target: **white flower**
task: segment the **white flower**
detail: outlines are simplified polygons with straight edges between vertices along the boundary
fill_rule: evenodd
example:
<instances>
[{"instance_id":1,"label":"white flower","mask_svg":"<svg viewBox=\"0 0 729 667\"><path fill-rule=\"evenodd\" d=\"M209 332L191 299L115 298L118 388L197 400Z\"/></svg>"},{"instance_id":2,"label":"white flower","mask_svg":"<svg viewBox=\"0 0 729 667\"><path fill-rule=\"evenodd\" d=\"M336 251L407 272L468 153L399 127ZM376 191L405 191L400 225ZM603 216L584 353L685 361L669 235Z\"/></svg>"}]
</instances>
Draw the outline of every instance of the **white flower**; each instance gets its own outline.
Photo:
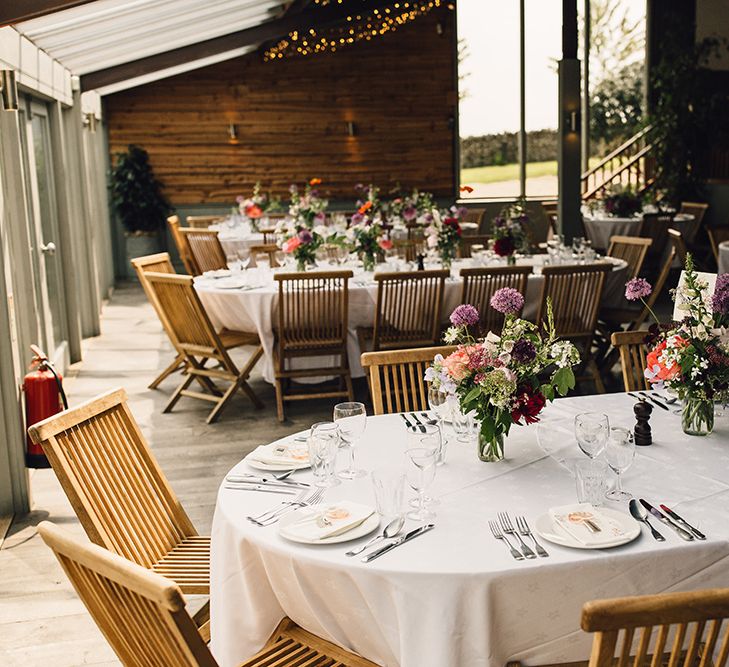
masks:
<instances>
[{"instance_id":1,"label":"white flower","mask_svg":"<svg viewBox=\"0 0 729 667\"><path fill-rule=\"evenodd\" d=\"M460 333L460 329L456 327L451 327L446 330L444 337L444 341L448 344L453 344L457 342Z\"/></svg>"}]
</instances>

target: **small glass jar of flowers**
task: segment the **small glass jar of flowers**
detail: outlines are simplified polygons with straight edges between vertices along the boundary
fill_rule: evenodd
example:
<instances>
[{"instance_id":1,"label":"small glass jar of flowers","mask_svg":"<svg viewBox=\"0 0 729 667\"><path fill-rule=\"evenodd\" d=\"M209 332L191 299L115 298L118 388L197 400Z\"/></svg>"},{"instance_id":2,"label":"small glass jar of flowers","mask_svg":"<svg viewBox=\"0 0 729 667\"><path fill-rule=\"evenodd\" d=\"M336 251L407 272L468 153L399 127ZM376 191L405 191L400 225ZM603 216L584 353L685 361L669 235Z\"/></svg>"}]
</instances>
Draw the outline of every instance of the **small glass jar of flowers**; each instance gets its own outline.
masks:
<instances>
[{"instance_id":1,"label":"small glass jar of flowers","mask_svg":"<svg viewBox=\"0 0 729 667\"><path fill-rule=\"evenodd\" d=\"M384 251L392 248L393 242L386 236L380 218L373 218L368 215L369 208L363 204L353 216L346 234L350 246L361 260L365 271L373 271L376 265L377 255L380 250Z\"/></svg>"},{"instance_id":2,"label":"small glass jar of flowers","mask_svg":"<svg viewBox=\"0 0 729 667\"><path fill-rule=\"evenodd\" d=\"M268 212L277 210L280 206L279 199L270 197L267 193L262 192L261 183L257 182L254 187L252 194L248 197L238 196L236 199L239 213L244 219L248 221L254 231L259 231L259 221Z\"/></svg>"},{"instance_id":3,"label":"small glass jar of flowers","mask_svg":"<svg viewBox=\"0 0 729 667\"><path fill-rule=\"evenodd\" d=\"M426 370L425 379L433 388L445 393L458 402L462 414L473 413L478 424L478 458L485 462L500 461L504 456L504 440L513 425L536 423L544 406L557 395L564 396L575 386L573 367L580 362L579 352L571 342L557 340L550 301L547 308L547 323L542 330L536 325L516 316L524 304L523 294L509 287L495 291L490 306L505 315L501 335L491 332L481 339L473 335L479 324L479 313L474 306L467 304L459 305L450 316L451 326L443 337L446 343L459 345L447 358L437 354L432 365Z\"/></svg>"},{"instance_id":4,"label":"small glass jar of flowers","mask_svg":"<svg viewBox=\"0 0 729 667\"><path fill-rule=\"evenodd\" d=\"M297 185L293 184L289 187L290 197L289 214L297 223L303 223L310 228L317 224L324 224L326 220L326 211L328 207L328 200L322 197L317 188L323 181L319 178L312 178L305 187L303 195L301 194Z\"/></svg>"},{"instance_id":5,"label":"small glass jar of flowers","mask_svg":"<svg viewBox=\"0 0 729 667\"><path fill-rule=\"evenodd\" d=\"M646 339L649 349L646 360L645 377L650 384L658 389L668 389L683 401L682 428L688 435L709 435L714 427L714 401L725 399L729 391L729 273L717 276L713 294L709 293L707 282L699 277L694 268L692 256L688 254L682 282L675 291L677 310L685 314L681 321L661 325L658 321L650 327ZM626 299L635 301L647 298L653 290L648 282L636 277L626 284Z\"/></svg>"},{"instance_id":6,"label":"small glass jar of flowers","mask_svg":"<svg viewBox=\"0 0 729 667\"><path fill-rule=\"evenodd\" d=\"M438 253L443 269L450 269L453 261L457 255L462 235L462 230L460 224L461 219L467 214L467 208L454 205L447 211L441 212L436 210L432 212L432 220L425 231L428 247L434 250Z\"/></svg>"},{"instance_id":7,"label":"small glass jar of flowers","mask_svg":"<svg viewBox=\"0 0 729 667\"><path fill-rule=\"evenodd\" d=\"M528 250L528 237L526 228L529 222L529 217L523 204L517 203L504 209L492 222L493 250L497 256L506 258L508 264L513 265L516 261L515 252Z\"/></svg>"},{"instance_id":8,"label":"small glass jar of flowers","mask_svg":"<svg viewBox=\"0 0 729 667\"><path fill-rule=\"evenodd\" d=\"M602 200L602 204L606 214L611 217L630 218L638 214L643 208L643 201L641 196L630 186L616 186L611 187L609 192Z\"/></svg>"}]
</instances>

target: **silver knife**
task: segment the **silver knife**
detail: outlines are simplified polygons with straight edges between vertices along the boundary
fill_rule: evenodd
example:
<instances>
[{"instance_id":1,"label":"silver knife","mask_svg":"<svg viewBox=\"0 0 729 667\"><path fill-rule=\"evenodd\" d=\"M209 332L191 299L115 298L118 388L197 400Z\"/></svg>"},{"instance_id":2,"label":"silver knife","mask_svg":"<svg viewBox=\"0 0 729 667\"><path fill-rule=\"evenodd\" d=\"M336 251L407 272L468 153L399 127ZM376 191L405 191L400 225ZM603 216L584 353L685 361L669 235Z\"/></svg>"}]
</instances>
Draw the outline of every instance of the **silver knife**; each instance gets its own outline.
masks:
<instances>
[{"instance_id":1,"label":"silver knife","mask_svg":"<svg viewBox=\"0 0 729 667\"><path fill-rule=\"evenodd\" d=\"M361 559L362 562L367 563L412 539L434 528L435 524L426 524L410 531L402 537L368 554Z\"/></svg>"},{"instance_id":2,"label":"silver knife","mask_svg":"<svg viewBox=\"0 0 729 667\"><path fill-rule=\"evenodd\" d=\"M647 392L641 391L640 394L659 407L667 411L670 411L668 407L663 403L657 399L650 396Z\"/></svg>"},{"instance_id":3,"label":"silver knife","mask_svg":"<svg viewBox=\"0 0 729 667\"><path fill-rule=\"evenodd\" d=\"M297 495L297 492L294 488L288 489L279 486L243 484L226 482L223 488L234 490L253 491L257 491L289 495Z\"/></svg>"},{"instance_id":4,"label":"silver knife","mask_svg":"<svg viewBox=\"0 0 729 667\"><path fill-rule=\"evenodd\" d=\"M309 488L310 484L303 482L292 480L280 480L270 477L263 477L252 475L242 475L230 474L225 479L226 482L239 483L266 484L274 486L282 486L292 488Z\"/></svg>"},{"instance_id":5,"label":"silver knife","mask_svg":"<svg viewBox=\"0 0 729 667\"><path fill-rule=\"evenodd\" d=\"M681 524L693 533L696 538L700 540L706 540L706 536L701 532L690 524L684 519L677 514L665 505L661 503L660 508L672 519L677 522Z\"/></svg>"},{"instance_id":6,"label":"silver knife","mask_svg":"<svg viewBox=\"0 0 729 667\"><path fill-rule=\"evenodd\" d=\"M694 537L691 533L682 528L668 518L644 499L640 499L641 504L655 517L663 523L672 529L683 539L687 541L693 541Z\"/></svg>"}]
</instances>

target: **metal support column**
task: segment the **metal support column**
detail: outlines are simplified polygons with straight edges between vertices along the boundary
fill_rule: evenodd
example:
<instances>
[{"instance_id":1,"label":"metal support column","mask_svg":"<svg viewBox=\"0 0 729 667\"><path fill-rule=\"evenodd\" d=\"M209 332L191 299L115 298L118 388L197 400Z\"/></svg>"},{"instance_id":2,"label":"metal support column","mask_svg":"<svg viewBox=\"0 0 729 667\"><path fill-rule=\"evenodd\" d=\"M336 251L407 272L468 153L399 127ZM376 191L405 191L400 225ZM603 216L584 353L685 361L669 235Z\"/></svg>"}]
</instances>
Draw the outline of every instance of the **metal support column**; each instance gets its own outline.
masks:
<instances>
[{"instance_id":1,"label":"metal support column","mask_svg":"<svg viewBox=\"0 0 729 667\"><path fill-rule=\"evenodd\" d=\"M583 54L583 71L582 120L582 169L583 173L589 171L590 145L590 59L591 37L591 0L584 0Z\"/></svg>"},{"instance_id":2,"label":"metal support column","mask_svg":"<svg viewBox=\"0 0 729 667\"><path fill-rule=\"evenodd\" d=\"M525 57L525 0L520 0L519 10L520 34L520 121L518 139L518 158L519 168L520 198L526 198L526 174L527 152L527 141L525 123L526 110Z\"/></svg>"}]
</instances>

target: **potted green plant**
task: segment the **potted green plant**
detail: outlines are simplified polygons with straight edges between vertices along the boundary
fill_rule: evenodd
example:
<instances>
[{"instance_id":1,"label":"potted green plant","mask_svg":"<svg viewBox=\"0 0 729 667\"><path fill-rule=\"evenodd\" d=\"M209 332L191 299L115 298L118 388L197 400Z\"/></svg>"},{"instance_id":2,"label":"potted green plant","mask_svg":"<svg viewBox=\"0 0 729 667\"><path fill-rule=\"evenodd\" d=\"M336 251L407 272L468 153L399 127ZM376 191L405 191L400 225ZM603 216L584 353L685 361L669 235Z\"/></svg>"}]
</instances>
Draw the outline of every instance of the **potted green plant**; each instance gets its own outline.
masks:
<instances>
[{"instance_id":1,"label":"potted green plant","mask_svg":"<svg viewBox=\"0 0 729 667\"><path fill-rule=\"evenodd\" d=\"M162 185L154 176L147 152L139 146L129 145L127 151L116 154L110 176L110 190L112 209L125 229L126 249L126 264L128 275L132 275L129 266L132 258L154 253L160 250L162 233L164 229L166 218L172 211L170 204L162 193Z\"/></svg>"}]
</instances>

